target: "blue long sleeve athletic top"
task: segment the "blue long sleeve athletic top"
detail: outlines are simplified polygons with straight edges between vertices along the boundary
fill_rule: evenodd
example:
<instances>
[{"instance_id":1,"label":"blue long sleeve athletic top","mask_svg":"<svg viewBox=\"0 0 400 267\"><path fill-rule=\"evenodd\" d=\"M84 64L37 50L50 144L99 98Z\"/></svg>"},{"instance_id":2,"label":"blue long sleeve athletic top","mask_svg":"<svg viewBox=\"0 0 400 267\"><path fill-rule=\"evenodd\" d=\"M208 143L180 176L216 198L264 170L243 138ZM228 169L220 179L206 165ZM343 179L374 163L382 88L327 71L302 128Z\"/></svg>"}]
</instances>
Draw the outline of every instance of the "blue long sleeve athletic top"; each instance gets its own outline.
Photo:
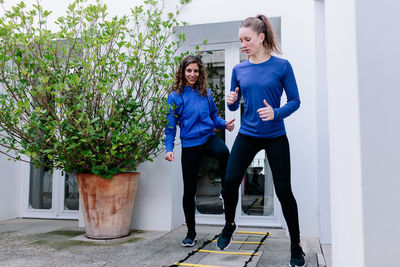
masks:
<instances>
[{"instance_id":1,"label":"blue long sleeve athletic top","mask_svg":"<svg viewBox=\"0 0 400 267\"><path fill-rule=\"evenodd\" d=\"M192 88L189 86L185 86L181 95L180 95L175 91L171 92L168 97L168 103L171 107L167 116L168 123L165 129L166 136L165 141L166 151L169 152L173 151L176 132L176 125L179 124L180 130L181 147L191 147L203 144L207 141L210 136L215 134L214 128L225 128L225 120L218 116L218 110L212 97L210 89L208 89L208 97L199 95L197 88Z\"/></svg>"},{"instance_id":2,"label":"blue long sleeve athletic top","mask_svg":"<svg viewBox=\"0 0 400 267\"><path fill-rule=\"evenodd\" d=\"M271 55L270 59L262 63L254 64L247 60L235 66L233 70L231 82L231 91L235 91L235 87L239 87L238 100L231 105L227 105L229 110L234 111L239 109L240 99L243 95L244 103L244 112L241 119L241 125L239 133L253 137L270 138L281 136L287 133L286 132L283 120L299 108L300 104L300 100L296 82L292 67L288 60L279 58ZM269 121L262 121L257 111L260 108L266 107L263 102L264 98L274 111L274 119ZM281 97L284 89L287 97L287 103L281 107Z\"/></svg>"}]
</instances>

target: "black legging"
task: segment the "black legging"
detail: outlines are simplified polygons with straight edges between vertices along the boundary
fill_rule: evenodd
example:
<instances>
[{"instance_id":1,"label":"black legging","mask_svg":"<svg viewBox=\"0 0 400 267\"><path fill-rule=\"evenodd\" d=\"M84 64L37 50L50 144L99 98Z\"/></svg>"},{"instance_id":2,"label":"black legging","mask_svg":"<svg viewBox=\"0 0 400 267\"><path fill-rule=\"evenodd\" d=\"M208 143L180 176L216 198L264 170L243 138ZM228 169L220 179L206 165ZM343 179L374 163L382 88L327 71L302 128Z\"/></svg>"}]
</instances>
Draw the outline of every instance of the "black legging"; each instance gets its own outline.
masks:
<instances>
[{"instance_id":1,"label":"black legging","mask_svg":"<svg viewBox=\"0 0 400 267\"><path fill-rule=\"evenodd\" d=\"M224 142L216 135L212 135L204 144L198 146L182 148L182 154L181 159L183 178L184 185L183 206L188 231L195 231L195 197L197 186L197 180L201 157L205 155L218 159L219 165L219 169L221 172L222 185L225 177L225 172L229 156L229 151Z\"/></svg>"},{"instance_id":2,"label":"black legging","mask_svg":"<svg viewBox=\"0 0 400 267\"><path fill-rule=\"evenodd\" d=\"M230 223L234 222L235 215L235 211L238 201L238 190L244 176L246 170L255 156L260 150L265 149L270 167L272 172L274 185L276 194L281 204L284 217L287 223L292 243L300 243L297 205L291 189L290 178L290 156L288 140L286 135L274 138L256 138L239 134L234 143L228 163L224 185L223 193L225 208L225 215L226 223Z\"/></svg>"}]
</instances>

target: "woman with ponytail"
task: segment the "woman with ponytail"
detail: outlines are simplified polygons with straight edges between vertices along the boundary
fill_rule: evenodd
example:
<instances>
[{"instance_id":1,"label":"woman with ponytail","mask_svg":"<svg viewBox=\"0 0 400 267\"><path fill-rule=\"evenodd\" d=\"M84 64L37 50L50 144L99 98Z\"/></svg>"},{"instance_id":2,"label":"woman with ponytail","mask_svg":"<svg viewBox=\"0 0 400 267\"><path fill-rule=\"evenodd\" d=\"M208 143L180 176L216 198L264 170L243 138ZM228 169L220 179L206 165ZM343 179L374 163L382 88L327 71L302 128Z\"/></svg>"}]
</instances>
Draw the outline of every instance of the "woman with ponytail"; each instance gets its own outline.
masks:
<instances>
[{"instance_id":1,"label":"woman with ponytail","mask_svg":"<svg viewBox=\"0 0 400 267\"><path fill-rule=\"evenodd\" d=\"M300 102L298 90L294 74L291 65L287 60L276 57L272 53L279 54L280 50L275 38L272 26L267 17L262 14L255 17L250 17L242 21L239 30L239 38L242 45L242 49L247 55L249 59L235 66L232 73L231 89L226 98L229 110L234 111L239 108L241 96L244 98L244 112L242 116L240 129L233 145L227 167L223 190L223 195L225 207L225 226L217 241L217 248L224 249L228 247L236 227L234 220L235 216L235 211L238 201L239 188L246 170L255 156L260 150L264 149L266 153L272 173L275 190L282 207L284 217L288 225L291 242L291 253L290 266L305 266L304 253L300 245L300 236L297 204L292 192L290 180L290 160L289 145L283 120L299 108ZM281 97L284 90L287 97L287 103L281 107Z\"/></svg>"}]
</instances>

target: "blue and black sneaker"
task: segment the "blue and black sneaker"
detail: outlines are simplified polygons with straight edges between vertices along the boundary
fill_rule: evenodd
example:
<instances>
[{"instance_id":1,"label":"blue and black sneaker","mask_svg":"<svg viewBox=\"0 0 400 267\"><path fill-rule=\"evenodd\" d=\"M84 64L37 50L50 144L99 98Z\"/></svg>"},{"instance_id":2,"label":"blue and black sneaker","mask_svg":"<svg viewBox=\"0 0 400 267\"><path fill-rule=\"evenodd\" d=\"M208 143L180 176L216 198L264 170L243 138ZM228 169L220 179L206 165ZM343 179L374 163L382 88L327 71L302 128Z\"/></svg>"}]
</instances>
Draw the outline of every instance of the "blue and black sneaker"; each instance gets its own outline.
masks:
<instances>
[{"instance_id":1,"label":"blue and black sneaker","mask_svg":"<svg viewBox=\"0 0 400 267\"><path fill-rule=\"evenodd\" d=\"M187 247L193 247L195 244L197 240L196 237L196 232L188 232L186 237L182 242L182 246Z\"/></svg>"},{"instance_id":2,"label":"blue and black sneaker","mask_svg":"<svg viewBox=\"0 0 400 267\"><path fill-rule=\"evenodd\" d=\"M219 235L216 246L221 250L223 250L226 248L228 248L231 243L232 236L236 229L236 225L234 224L227 224L223 229L221 234Z\"/></svg>"},{"instance_id":3,"label":"blue and black sneaker","mask_svg":"<svg viewBox=\"0 0 400 267\"><path fill-rule=\"evenodd\" d=\"M291 247L291 257L289 265L291 267L305 267L306 265L305 258L305 254L299 244L292 244Z\"/></svg>"}]
</instances>

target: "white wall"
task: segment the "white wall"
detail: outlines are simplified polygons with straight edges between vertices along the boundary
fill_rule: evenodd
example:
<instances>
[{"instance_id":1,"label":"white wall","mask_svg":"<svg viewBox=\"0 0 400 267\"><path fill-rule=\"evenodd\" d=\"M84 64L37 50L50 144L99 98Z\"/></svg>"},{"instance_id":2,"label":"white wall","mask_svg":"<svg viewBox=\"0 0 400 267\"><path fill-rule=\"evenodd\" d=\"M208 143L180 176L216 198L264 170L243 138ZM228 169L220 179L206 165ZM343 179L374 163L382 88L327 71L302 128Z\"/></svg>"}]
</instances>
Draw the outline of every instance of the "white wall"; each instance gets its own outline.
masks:
<instances>
[{"instance_id":1,"label":"white wall","mask_svg":"<svg viewBox=\"0 0 400 267\"><path fill-rule=\"evenodd\" d=\"M399 110L400 88L400 70L399 66L400 58L400 37L399 33L400 15L400 1L380 0L382 1L356 1L356 17L357 55L359 87L359 99L362 163L362 189L364 233L365 266L394 266L400 250L400 231L399 227L400 217L400 172L399 168L400 158L400 114Z\"/></svg>"},{"instance_id":2,"label":"white wall","mask_svg":"<svg viewBox=\"0 0 400 267\"><path fill-rule=\"evenodd\" d=\"M0 153L0 217L0 221L18 217L19 208L20 186L20 167L21 163L17 162L9 161L7 157Z\"/></svg>"},{"instance_id":3,"label":"white wall","mask_svg":"<svg viewBox=\"0 0 400 267\"><path fill-rule=\"evenodd\" d=\"M331 222L330 195L330 170L329 147L329 131L328 108L328 92L326 74L326 51L325 28L325 8L324 1L315 1L315 24L316 44L315 48L316 56L316 85L317 107L317 112L316 116L317 120L317 148L318 190L319 197L318 202L319 206L320 230L320 242L323 244L331 244Z\"/></svg>"},{"instance_id":4,"label":"white wall","mask_svg":"<svg viewBox=\"0 0 400 267\"><path fill-rule=\"evenodd\" d=\"M171 229L174 229L185 223L183 208L182 204L183 190L183 182L182 173L180 165L181 159L181 151L180 144L175 144L174 153L175 160L172 163L168 163L168 168L172 168L171 175L172 173L171 181L172 185L171 186L171 203L170 201L171 209Z\"/></svg>"},{"instance_id":5,"label":"white wall","mask_svg":"<svg viewBox=\"0 0 400 267\"><path fill-rule=\"evenodd\" d=\"M325 1L326 27L327 59L327 71L329 111L330 156L331 166L331 200L332 248L333 266L347 267L364 266L364 241L362 203L362 182L359 101L359 87L355 11L355 0Z\"/></svg>"},{"instance_id":6,"label":"white wall","mask_svg":"<svg viewBox=\"0 0 400 267\"><path fill-rule=\"evenodd\" d=\"M4 153L0 153L0 221L14 218L18 217L19 213L19 206L21 194L20 185L21 185L20 181L21 175L20 176L21 168L21 162L16 162L4 154L7 150L6 148L0 147L0 151ZM0 93L4 93L4 87L0 84ZM0 133L4 136L4 131ZM13 155L12 153L9 154Z\"/></svg>"},{"instance_id":7,"label":"white wall","mask_svg":"<svg viewBox=\"0 0 400 267\"><path fill-rule=\"evenodd\" d=\"M175 160L172 162L165 161L163 153L152 162L147 162L140 165L137 171L141 173L136 197L134 211L132 219L132 228L146 230L160 230L169 231L174 229L185 222L181 202L183 192L182 187L182 178L180 170L180 148L175 148Z\"/></svg>"},{"instance_id":8,"label":"white wall","mask_svg":"<svg viewBox=\"0 0 400 267\"><path fill-rule=\"evenodd\" d=\"M332 187L332 212L333 266L395 266L399 248L400 231L398 227L400 195L399 193L400 183L398 171L400 143L400 121L398 109L400 74L398 66L400 39L398 33L400 3L393 1L326 1L326 28L328 49L327 49L331 149Z\"/></svg>"}]
</instances>

